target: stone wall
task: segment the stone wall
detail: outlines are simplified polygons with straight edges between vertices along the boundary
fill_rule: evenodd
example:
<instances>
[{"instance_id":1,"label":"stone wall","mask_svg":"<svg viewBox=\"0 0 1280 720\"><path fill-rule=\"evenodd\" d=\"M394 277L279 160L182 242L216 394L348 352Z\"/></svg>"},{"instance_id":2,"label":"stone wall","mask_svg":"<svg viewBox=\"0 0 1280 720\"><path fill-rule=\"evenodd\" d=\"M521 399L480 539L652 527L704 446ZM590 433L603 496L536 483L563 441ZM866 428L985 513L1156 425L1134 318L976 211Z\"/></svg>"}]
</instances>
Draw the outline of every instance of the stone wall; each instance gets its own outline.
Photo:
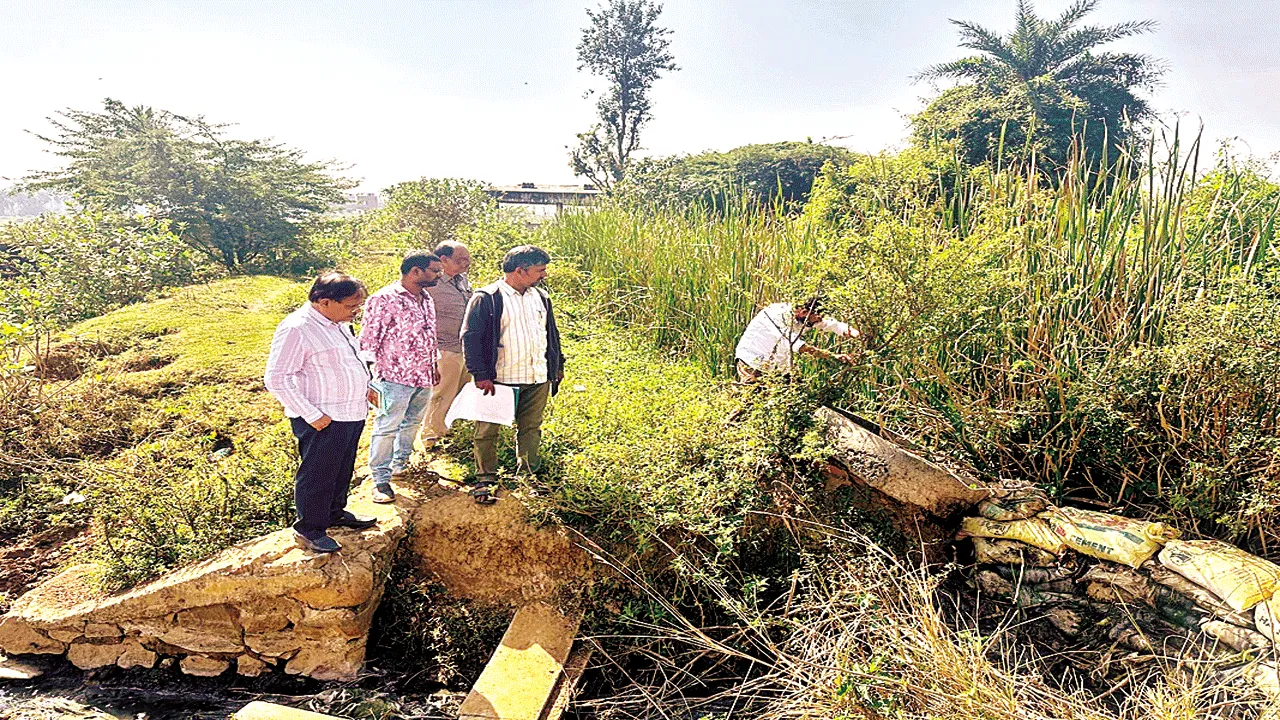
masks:
<instances>
[{"instance_id":1,"label":"stone wall","mask_svg":"<svg viewBox=\"0 0 1280 720\"><path fill-rule=\"evenodd\" d=\"M153 582L113 596L93 593L94 566L73 566L18 599L0 622L0 651L9 654L64 654L75 666L86 669L115 665L130 668L177 662L185 674L215 676L230 670L253 677L281 665L285 672L326 680L354 678L363 663L367 635L396 546L406 533L406 523L416 504L410 493L401 493L396 505L374 505L365 487L353 494L349 507L356 513L378 517L378 528L360 532L338 529L331 534L344 548L331 556L304 551L293 539L291 530L283 530L237 545L202 563L183 568Z\"/></svg>"}]
</instances>

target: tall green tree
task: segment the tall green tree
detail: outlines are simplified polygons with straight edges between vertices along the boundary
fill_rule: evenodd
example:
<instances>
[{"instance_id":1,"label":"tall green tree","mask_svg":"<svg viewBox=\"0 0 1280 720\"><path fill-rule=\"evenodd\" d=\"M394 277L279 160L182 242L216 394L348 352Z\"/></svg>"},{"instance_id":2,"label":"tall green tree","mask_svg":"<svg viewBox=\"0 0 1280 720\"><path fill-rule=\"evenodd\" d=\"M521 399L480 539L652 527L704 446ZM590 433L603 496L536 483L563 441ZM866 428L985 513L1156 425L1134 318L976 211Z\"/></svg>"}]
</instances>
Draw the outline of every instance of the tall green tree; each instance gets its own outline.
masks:
<instances>
[{"instance_id":1,"label":"tall green tree","mask_svg":"<svg viewBox=\"0 0 1280 720\"><path fill-rule=\"evenodd\" d=\"M330 162L306 162L302 151L268 140L238 140L227 136L225 126L144 106L128 107L119 101L107 99L101 112L67 110L50 119L55 132L36 136L50 144L54 153L69 161L63 169L32 174L24 181L24 189L63 191L84 207L141 214L169 222L186 242L234 272L271 265L272 261L290 253L298 241L303 225L341 201L351 182L334 174L339 169Z\"/></svg>"},{"instance_id":2,"label":"tall green tree","mask_svg":"<svg viewBox=\"0 0 1280 720\"><path fill-rule=\"evenodd\" d=\"M678 70L669 51L671 30L656 25L663 6L650 0L607 0L594 11L587 9L589 21L578 46L579 71L585 69L605 80L608 86L599 94L596 106L599 122L588 131L578 135L578 146L572 150L570 164L576 175L585 176L598 186L607 189L625 177L633 153L640 148L640 132L651 117L650 89L663 72Z\"/></svg>"},{"instance_id":3,"label":"tall green tree","mask_svg":"<svg viewBox=\"0 0 1280 720\"><path fill-rule=\"evenodd\" d=\"M1084 150L1092 160L1125 144L1134 126L1151 117L1151 107L1136 91L1154 89L1164 71L1162 62L1143 54L1098 51L1099 46L1154 30L1154 20L1132 21L1109 26L1082 25L1084 18L1096 9L1099 0L1077 0L1056 19L1040 18L1029 0L1018 0L1015 28L1008 36L970 22L951 20L960 29L961 47L976 51L975 55L929 67L918 77L928 80L958 80L961 84L945 91L913 120L917 140L943 139L958 141L970 163L993 159L1002 145L1008 152L1033 154L1053 167L1065 165L1075 137L1083 137Z\"/></svg>"}]
</instances>

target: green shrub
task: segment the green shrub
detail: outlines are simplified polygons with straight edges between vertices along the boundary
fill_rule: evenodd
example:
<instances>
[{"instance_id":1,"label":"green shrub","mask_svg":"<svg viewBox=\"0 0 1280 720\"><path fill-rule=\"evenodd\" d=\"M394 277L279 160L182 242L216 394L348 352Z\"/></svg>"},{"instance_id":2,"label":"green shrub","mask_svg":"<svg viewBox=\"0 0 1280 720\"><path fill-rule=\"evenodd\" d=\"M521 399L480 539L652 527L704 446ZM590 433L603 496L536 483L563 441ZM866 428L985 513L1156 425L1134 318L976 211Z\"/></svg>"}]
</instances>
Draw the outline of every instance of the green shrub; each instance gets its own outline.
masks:
<instances>
[{"instance_id":1,"label":"green shrub","mask_svg":"<svg viewBox=\"0 0 1280 720\"><path fill-rule=\"evenodd\" d=\"M966 170L934 151L911 150L895 157L869 158L822 179L801 219L760 211L714 215L660 207L604 206L589 214L563 217L544 231L550 245L582 260L582 293L620 322L639 329L656 345L692 357L718 376L730 372L733 346L752 314L767 302L799 298L816 287L826 292L832 313L862 329L861 362L852 367L810 362L806 372L833 389L829 400L857 410L992 477L1030 478L1066 498L1079 497L1120 506L1136 504L1208 534L1255 542L1274 532L1275 451L1280 403L1268 374L1275 363L1275 304L1280 252L1274 242L1280 193L1251 166L1223 164L1201 180L1192 174L1199 141L1184 148L1175 135L1165 157L1151 147L1142 163L1130 157L1105 176L1076 165L1050 187L1035 173Z\"/></svg>"},{"instance_id":2,"label":"green shrub","mask_svg":"<svg viewBox=\"0 0 1280 720\"><path fill-rule=\"evenodd\" d=\"M214 277L217 273L196 256L164 221L130 220L94 213L79 213L67 216L46 216L30 221L0 225L0 246L4 251L5 278L0 283L0 297L5 321L16 326L28 321L42 328L60 328L80 319L96 316L115 308L154 297L159 291Z\"/></svg>"},{"instance_id":3,"label":"green shrub","mask_svg":"<svg viewBox=\"0 0 1280 720\"><path fill-rule=\"evenodd\" d=\"M840 147L809 141L746 145L723 153L712 152L656 159L642 159L629 169L626 178L614 191L629 203L647 205L692 206L724 207L727 203L740 202L744 195L754 204L779 202L790 208L799 208L805 203L820 171L846 167L858 157L852 152Z\"/></svg>"},{"instance_id":4,"label":"green shrub","mask_svg":"<svg viewBox=\"0 0 1280 720\"><path fill-rule=\"evenodd\" d=\"M108 588L117 589L133 585L188 562L204 559L230 545L285 526L293 519L292 475L296 467L296 446L287 425L280 422L256 441L238 449L222 444L212 434L197 437L179 432L160 440L137 445L114 461L100 467L88 490L97 538L93 556L104 568L103 581Z\"/></svg>"},{"instance_id":5,"label":"green shrub","mask_svg":"<svg viewBox=\"0 0 1280 720\"><path fill-rule=\"evenodd\" d=\"M458 234L497 213L497 203L484 192L485 184L479 181L453 178L423 178L419 180L399 183L385 190L385 206L363 217L364 231L373 238L377 247L412 248L433 249L440 241L460 239Z\"/></svg>"}]
</instances>

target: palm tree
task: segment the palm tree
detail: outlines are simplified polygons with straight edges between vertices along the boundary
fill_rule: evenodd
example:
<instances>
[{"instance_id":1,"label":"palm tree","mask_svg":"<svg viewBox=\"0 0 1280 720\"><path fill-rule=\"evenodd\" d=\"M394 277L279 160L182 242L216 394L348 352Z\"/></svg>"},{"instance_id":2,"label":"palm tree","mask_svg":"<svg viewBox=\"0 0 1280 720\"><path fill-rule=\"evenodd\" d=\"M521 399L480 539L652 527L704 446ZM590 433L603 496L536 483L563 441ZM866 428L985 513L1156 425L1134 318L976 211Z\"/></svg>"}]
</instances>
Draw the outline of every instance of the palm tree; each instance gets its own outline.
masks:
<instances>
[{"instance_id":1,"label":"palm tree","mask_svg":"<svg viewBox=\"0 0 1280 720\"><path fill-rule=\"evenodd\" d=\"M1018 0L1015 30L1007 36L967 21L951 20L961 31L961 47L977 51L976 55L929 67L917 77L929 80L959 80L973 92L1026 107L1030 127L1023 129L1029 138L1041 133L1068 139L1088 125L1092 139L1108 138L1113 145L1125 137L1127 124L1140 122L1151 115L1150 105L1134 91L1155 88L1164 70L1163 63L1147 55L1095 51L1099 46L1154 30L1155 21L1143 20L1108 26L1080 25L1084 18L1097 7L1099 0L1078 0L1053 21L1038 17L1030 0ZM1095 150L1100 149L1097 142L1087 142ZM1063 142L1049 142L1048 146L1061 146ZM949 98L945 92L939 101Z\"/></svg>"}]
</instances>

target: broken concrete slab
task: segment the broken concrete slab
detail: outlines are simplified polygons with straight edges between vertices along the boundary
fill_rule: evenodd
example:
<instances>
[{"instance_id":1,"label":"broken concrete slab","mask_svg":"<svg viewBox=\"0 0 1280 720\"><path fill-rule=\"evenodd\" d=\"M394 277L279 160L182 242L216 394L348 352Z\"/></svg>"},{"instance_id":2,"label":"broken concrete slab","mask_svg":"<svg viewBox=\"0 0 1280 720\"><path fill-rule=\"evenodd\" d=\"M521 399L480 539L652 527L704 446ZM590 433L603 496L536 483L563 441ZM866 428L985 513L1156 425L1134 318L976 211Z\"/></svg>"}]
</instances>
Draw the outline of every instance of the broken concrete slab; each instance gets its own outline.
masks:
<instances>
[{"instance_id":1,"label":"broken concrete slab","mask_svg":"<svg viewBox=\"0 0 1280 720\"><path fill-rule=\"evenodd\" d=\"M559 720L568 709L572 701L582 677L586 670L593 653L590 647L580 646L573 650L564 664L564 670L541 720Z\"/></svg>"},{"instance_id":2,"label":"broken concrete slab","mask_svg":"<svg viewBox=\"0 0 1280 720\"><path fill-rule=\"evenodd\" d=\"M43 675L44 671L32 665L25 663L0 655L0 680L29 680L34 679Z\"/></svg>"},{"instance_id":3,"label":"broken concrete slab","mask_svg":"<svg viewBox=\"0 0 1280 720\"><path fill-rule=\"evenodd\" d=\"M988 496L988 491L971 488L953 473L927 460L902 446L863 427L849 417L831 408L822 407L817 410L816 417L835 450L833 459L846 469L851 477L895 500L921 509L936 518L945 519L960 511L976 504Z\"/></svg>"},{"instance_id":4,"label":"broken concrete slab","mask_svg":"<svg viewBox=\"0 0 1280 720\"><path fill-rule=\"evenodd\" d=\"M501 643L459 709L459 720L539 720L552 699L570 653L580 620L580 615L567 615L544 602L523 606L516 614Z\"/></svg>"},{"instance_id":5,"label":"broken concrete slab","mask_svg":"<svg viewBox=\"0 0 1280 720\"><path fill-rule=\"evenodd\" d=\"M150 583L114 595L94 592L93 566L72 566L19 598L0 620L0 652L15 654L67 654L71 662L84 669L114 664L124 667L151 667L160 655L184 657L180 667L191 675L221 674L235 658L251 654L263 662L236 662L237 669L253 675L283 659L287 671L328 681L355 678L364 660L365 640L396 546L404 538L417 497L412 489L404 488L394 505L374 504L367 486L354 491L348 505L355 513L377 517L377 527L363 531L340 529L332 532L344 548L331 556L301 550L289 530L281 530L231 547L203 562L180 568Z\"/></svg>"}]
</instances>

